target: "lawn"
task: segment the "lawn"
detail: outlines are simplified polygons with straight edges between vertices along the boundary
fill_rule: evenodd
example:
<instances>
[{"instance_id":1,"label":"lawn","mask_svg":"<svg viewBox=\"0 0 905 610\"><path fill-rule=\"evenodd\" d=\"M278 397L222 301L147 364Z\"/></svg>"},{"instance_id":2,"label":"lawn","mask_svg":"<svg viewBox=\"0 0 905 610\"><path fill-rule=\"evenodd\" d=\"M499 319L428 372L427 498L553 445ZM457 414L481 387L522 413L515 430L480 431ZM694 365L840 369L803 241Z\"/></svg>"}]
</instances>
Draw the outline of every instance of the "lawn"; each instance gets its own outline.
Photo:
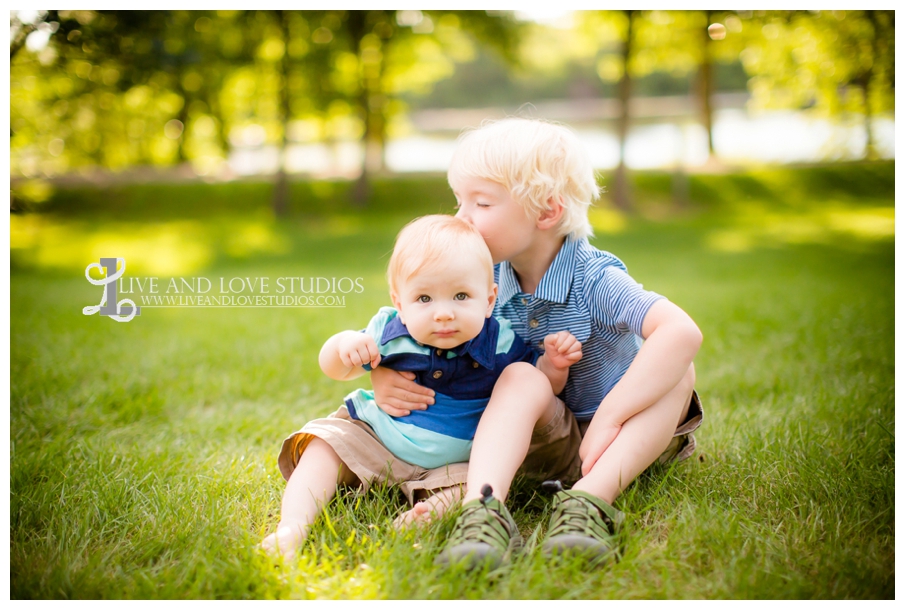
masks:
<instances>
[{"instance_id":1,"label":"lawn","mask_svg":"<svg viewBox=\"0 0 905 610\"><path fill-rule=\"evenodd\" d=\"M672 468L656 467L638 479L616 503L626 514L620 563L590 572L577 561L547 561L531 549L542 539L549 507L541 491L518 484L511 504L530 550L500 571L469 576L432 566L451 524L448 518L431 530L395 532L389 524L404 504L396 488L338 494L296 561L277 566L254 547L276 524L284 483L275 464L281 440L308 419L329 413L358 382L335 383L320 373L315 358L324 339L341 329L362 327L376 308L388 303L383 273L396 231L414 215L452 210L452 198L439 176L380 180L368 208L355 208L343 183L297 183L292 216L276 221L267 210L267 184L125 186L58 190L36 212L11 215L10 340L10 592L12 598L564 598L894 598L894 163L778 169L689 177L685 201L672 206L669 174L637 175L638 214L625 216L604 205L592 214L596 246L616 253L645 287L668 296L694 318L706 337L695 366L706 416L694 458ZM85 266L102 256L125 256L130 276L231 278L290 277L360 278L364 291L347 294L344 308L147 308L129 324L82 314L82 307L98 304L102 290L84 280Z\"/></svg>"}]
</instances>

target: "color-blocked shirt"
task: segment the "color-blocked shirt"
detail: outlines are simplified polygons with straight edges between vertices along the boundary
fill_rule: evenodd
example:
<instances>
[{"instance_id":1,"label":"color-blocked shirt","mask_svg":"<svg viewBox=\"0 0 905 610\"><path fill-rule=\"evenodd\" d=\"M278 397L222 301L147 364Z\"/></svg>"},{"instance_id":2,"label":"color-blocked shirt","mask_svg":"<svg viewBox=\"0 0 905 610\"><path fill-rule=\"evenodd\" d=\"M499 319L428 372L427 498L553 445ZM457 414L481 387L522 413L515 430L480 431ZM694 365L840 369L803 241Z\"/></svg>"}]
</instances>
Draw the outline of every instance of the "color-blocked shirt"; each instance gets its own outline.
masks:
<instances>
[{"instance_id":1,"label":"color-blocked shirt","mask_svg":"<svg viewBox=\"0 0 905 610\"><path fill-rule=\"evenodd\" d=\"M369 424L386 447L404 461L426 468L436 468L446 464L467 461L476 429L497 380L505 367L514 362L536 363L538 353L523 342L513 331L508 321L487 318L481 332L473 339L452 349L442 349L418 343L408 332L394 308L382 307L363 331L375 339L381 356L379 366L414 373L416 382L435 391L435 403L426 410L412 412L407 416L397 418L387 414L375 404L373 391L360 389L349 394L344 400L351 416Z\"/></svg>"},{"instance_id":2,"label":"color-blocked shirt","mask_svg":"<svg viewBox=\"0 0 905 610\"><path fill-rule=\"evenodd\" d=\"M582 359L570 368L567 384L560 396L579 421L590 421L603 399L622 377L634 359L640 347L643 320L651 306L663 296L646 290L628 275L625 265L614 255L591 246L586 238L568 237L532 295L522 292L513 269L507 261L495 267L495 280L499 286L499 295L493 316L508 319L515 333L542 352L544 336L568 329L582 344Z\"/></svg>"}]
</instances>

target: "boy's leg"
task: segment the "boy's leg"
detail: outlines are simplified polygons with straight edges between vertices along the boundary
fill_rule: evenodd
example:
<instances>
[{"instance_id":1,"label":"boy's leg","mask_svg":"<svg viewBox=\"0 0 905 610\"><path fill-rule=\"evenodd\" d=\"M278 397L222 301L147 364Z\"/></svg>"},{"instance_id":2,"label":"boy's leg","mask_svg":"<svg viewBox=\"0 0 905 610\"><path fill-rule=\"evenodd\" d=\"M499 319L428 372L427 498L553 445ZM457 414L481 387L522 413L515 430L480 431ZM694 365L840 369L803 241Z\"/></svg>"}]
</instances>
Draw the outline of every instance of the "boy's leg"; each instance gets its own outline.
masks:
<instances>
[{"instance_id":1,"label":"boy's leg","mask_svg":"<svg viewBox=\"0 0 905 610\"><path fill-rule=\"evenodd\" d=\"M489 404L481 418L475 437L470 458L465 495L461 512L446 547L435 561L441 564L465 562L471 567L486 563L494 568L523 545L523 541L515 523L504 504L513 478L528 452L533 431L544 426L554 418L558 404L547 377L534 367L523 363L514 363L505 369L495 385ZM489 484L493 495L483 495Z\"/></svg>"},{"instance_id":2,"label":"boy's leg","mask_svg":"<svg viewBox=\"0 0 905 610\"><path fill-rule=\"evenodd\" d=\"M611 504L626 487L641 473L657 460L670 443L678 424L684 420L688 410L695 382L693 364L679 384L658 401L625 422L618 434L594 465L590 472L576 483L571 489L587 492Z\"/></svg>"},{"instance_id":3,"label":"boy's leg","mask_svg":"<svg viewBox=\"0 0 905 610\"><path fill-rule=\"evenodd\" d=\"M505 503L513 478L527 455L534 429L544 427L555 414L557 402L547 377L536 368L525 363L515 363L505 369L495 385L491 398L477 429L471 454L464 502L481 498L481 488L488 483L492 488L494 497Z\"/></svg>"},{"instance_id":4,"label":"boy's leg","mask_svg":"<svg viewBox=\"0 0 905 610\"><path fill-rule=\"evenodd\" d=\"M271 552L278 552L287 558L291 558L307 536L308 530L325 504L335 495L337 484L353 484L358 478L349 471L329 444L318 438L313 438L304 450L295 469L288 480L283 496L281 510L281 519L276 532L266 537L261 544L264 549Z\"/></svg>"},{"instance_id":5,"label":"boy's leg","mask_svg":"<svg viewBox=\"0 0 905 610\"><path fill-rule=\"evenodd\" d=\"M668 447L680 422L685 420L694 386L694 368L692 364L680 383L659 400L625 422L615 438L594 464L589 473L578 481L570 490L557 492L553 505L554 509L542 547L544 552L550 554L578 552L599 564L612 558L617 551L616 531L621 515L612 505L616 497L643 471L657 460Z\"/></svg>"}]
</instances>

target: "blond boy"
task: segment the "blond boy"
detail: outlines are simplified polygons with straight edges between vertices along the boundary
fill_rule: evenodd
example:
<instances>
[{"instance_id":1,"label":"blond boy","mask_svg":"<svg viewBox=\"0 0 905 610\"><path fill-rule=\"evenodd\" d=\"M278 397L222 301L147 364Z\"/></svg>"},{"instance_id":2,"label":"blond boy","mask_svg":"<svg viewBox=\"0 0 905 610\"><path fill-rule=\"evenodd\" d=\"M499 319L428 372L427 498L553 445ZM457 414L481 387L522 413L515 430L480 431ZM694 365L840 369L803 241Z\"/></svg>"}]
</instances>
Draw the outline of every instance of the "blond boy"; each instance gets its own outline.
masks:
<instances>
[{"instance_id":1,"label":"blond boy","mask_svg":"<svg viewBox=\"0 0 905 610\"><path fill-rule=\"evenodd\" d=\"M613 556L618 512L611 506L618 495L653 462L687 458L694 449L693 432L704 417L694 387L695 375L693 361L703 338L697 326L685 312L661 296L645 290L628 275L620 259L589 244L588 206L599 196L595 176L587 155L569 129L542 121L513 118L490 123L461 137L447 177L458 202L457 216L477 228L489 248L495 264L499 294L494 315L510 320L516 333L533 346L546 333L568 330L582 343L583 359L573 367L563 391L551 398L504 372L478 427L473 446L461 516L440 561L490 557L498 563L519 536L506 509L488 512L478 500L481 487L488 483L502 504L518 470L538 479L558 479L575 485L555 495L553 514L542 549L548 553L578 551L600 561ZM372 375L377 403L394 416L431 408L433 394L404 375L377 370ZM416 505L413 518L426 513Z\"/></svg>"},{"instance_id":2,"label":"blond boy","mask_svg":"<svg viewBox=\"0 0 905 610\"><path fill-rule=\"evenodd\" d=\"M363 332L343 331L326 340L318 360L324 373L335 380L351 380L373 369L390 368L409 372L436 394L434 409L401 420L389 416L375 405L371 391L357 390L346 397L344 406L327 418L312 421L284 441L278 464L288 483L283 497L281 520L276 532L263 540L263 547L291 557L307 535L308 529L324 505L334 494L337 484L359 484L366 487L381 480L399 484L411 502L422 492L438 491L429 502L443 508L455 498L465 478L472 437L498 377L505 371L543 387L546 396L561 391L567 381L569 366L581 359L581 345L567 332L552 334L544 340L546 354L542 357L514 335L508 323L491 317L497 295L491 256L480 234L469 224L450 216L428 216L413 221L400 232L387 270L393 308L382 308Z\"/></svg>"}]
</instances>

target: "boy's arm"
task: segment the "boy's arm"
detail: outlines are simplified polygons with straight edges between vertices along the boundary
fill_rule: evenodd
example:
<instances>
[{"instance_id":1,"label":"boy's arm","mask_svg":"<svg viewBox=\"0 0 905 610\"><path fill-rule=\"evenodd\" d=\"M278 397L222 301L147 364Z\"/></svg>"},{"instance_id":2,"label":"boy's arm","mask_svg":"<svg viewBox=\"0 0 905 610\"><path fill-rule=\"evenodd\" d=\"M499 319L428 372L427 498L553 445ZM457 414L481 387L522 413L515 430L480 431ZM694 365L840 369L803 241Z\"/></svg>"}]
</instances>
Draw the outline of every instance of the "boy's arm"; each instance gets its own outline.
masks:
<instances>
[{"instance_id":1,"label":"boy's arm","mask_svg":"<svg viewBox=\"0 0 905 610\"><path fill-rule=\"evenodd\" d=\"M360 376L366 372L362 366L369 363L372 368L377 366L381 358L375 341L369 334L353 331L343 331L331 337L326 341L319 354L319 363L323 372L332 379L341 381L350 380Z\"/></svg>"},{"instance_id":2,"label":"boy's arm","mask_svg":"<svg viewBox=\"0 0 905 610\"><path fill-rule=\"evenodd\" d=\"M434 391L415 382L415 374L407 371L397 371L383 367L379 367L371 370L371 382L374 393L374 399L379 408L392 417L403 417L409 415L412 410L424 410L434 403Z\"/></svg>"},{"instance_id":3,"label":"boy's arm","mask_svg":"<svg viewBox=\"0 0 905 610\"><path fill-rule=\"evenodd\" d=\"M666 300L659 300L651 306L642 322L642 335L645 341L627 371L600 404L589 426L579 452L583 463L582 471L585 475L614 439L625 422L636 414L658 401L677 385L687 373L702 342L702 334L696 324L681 308Z\"/></svg>"},{"instance_id":4,"label":"boy's arm","mask_svg":"<svg viewBox=\"0 0 905 610\"><path fill-rule=\"evenodd\" d=\"M539 357L536 363L537 368L545 374L550 382L555 395L561 393L568 379L569 367L579 361L582 357L581 344L572 334L566 331L548 335L545 339L545 354Z\"/></svg>"}]
</instances>

